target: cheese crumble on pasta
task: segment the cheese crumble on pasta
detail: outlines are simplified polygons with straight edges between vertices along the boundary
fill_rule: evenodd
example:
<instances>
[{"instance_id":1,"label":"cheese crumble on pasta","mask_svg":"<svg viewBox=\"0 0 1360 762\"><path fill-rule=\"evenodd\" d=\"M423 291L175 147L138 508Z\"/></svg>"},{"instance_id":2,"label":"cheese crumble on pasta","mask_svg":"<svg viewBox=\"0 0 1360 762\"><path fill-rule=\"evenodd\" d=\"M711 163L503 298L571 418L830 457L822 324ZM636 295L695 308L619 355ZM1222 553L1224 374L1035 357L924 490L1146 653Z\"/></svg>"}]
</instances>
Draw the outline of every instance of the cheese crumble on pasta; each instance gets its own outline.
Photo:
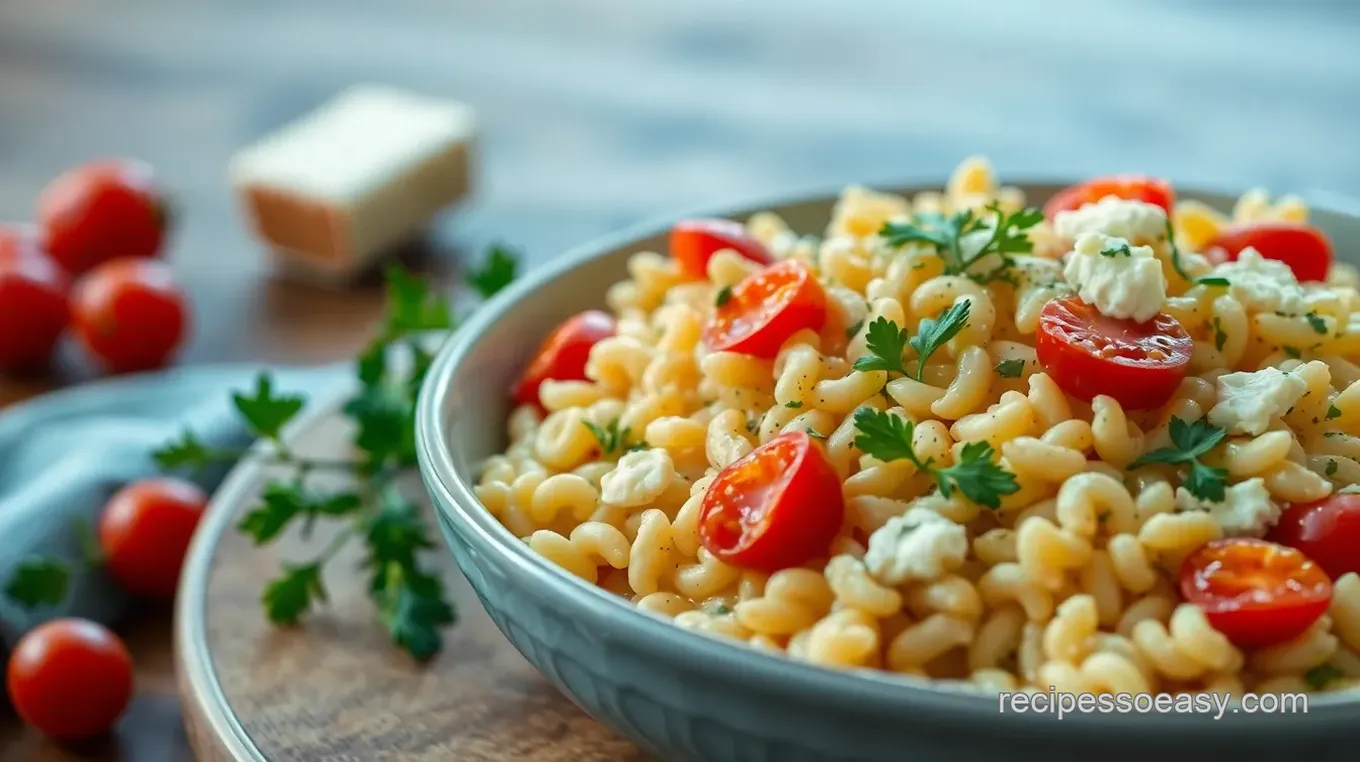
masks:
<instances>
[{"instance_id":1,"label":"cheese crumble on pasta","mask_svg":"<svg viewBox=\"0 0 1360 762\"><path fill-rule=\"evenodd\" d=\"M739 221L689 220L675 226L668 251L636 253L602 309L575 316L547 338L515 390L507 451L485 462L477 491L486 508L530 548L573 574L684 627L827 667L881 670L995 690L1148 691L1312 691L1360 686L1360 494L1360 338L1355 271L1332 261L1331 245L1298 199L1250 191L1229 214L1176 196L1169 183L1148 177L1097 178L1065 190L1036 210L1017 188L999 185L987 160L971 157L957 168L942 191L906 198L855 187L845 189L820 237L794 231L769 211Z\"/></svg>"}]
</instances>

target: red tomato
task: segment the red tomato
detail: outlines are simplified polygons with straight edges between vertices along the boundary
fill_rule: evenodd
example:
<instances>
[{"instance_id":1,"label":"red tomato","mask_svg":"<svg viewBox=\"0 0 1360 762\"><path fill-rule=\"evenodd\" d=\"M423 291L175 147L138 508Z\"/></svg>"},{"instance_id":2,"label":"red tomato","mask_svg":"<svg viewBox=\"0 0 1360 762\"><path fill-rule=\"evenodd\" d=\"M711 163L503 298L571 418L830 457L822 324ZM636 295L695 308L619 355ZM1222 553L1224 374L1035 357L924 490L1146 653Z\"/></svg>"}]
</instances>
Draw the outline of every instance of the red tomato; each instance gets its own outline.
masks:
<instances>
[{"instance_id":1,"label":"red tomato","mask_svg":"<svg viewBox=\"0 0 1360 762\"><path fill-rule=\"evenodd\" d=\"M1266 539L1298 550L1311 559L1335 580L1348 572L1360 573L1360 494L1335 494L1325 499L1311 503L1292 505L1286 509Z\"/></svg>"},{"instance_id":2,"label":"red tomato","mask_svg":"<svg viewBox=\"0 0 1360 762\"><path fill-rule=\"evenodd\" d=\"M564 322L550 334L537 351L515 387L513 398L517 404L541 405L538 394L540 385L546 380L586 380L585 369L591 348L600 341L616 334L617 324L613 317L601 311L592 310L577 314Z\"/></svg>"},{"instance_id":3,"label":"red tomato","mask_svg":"<svg viewBox=\"0 0 1360 762\"><path fill-rule=\"evenodd\" d=\"M189 321L186 299L167 266L158 261L143 259L123 259L104 263L78 281L73 294L73 308L77 338L107 371L115 373L148 370L162 366L180 345L185 336Z\"/></svg>"},{"instance_id":4,"label":"red tomato","mask_svg":"<svg viewBox=\"0 0 1360 762\"><path fill-rule=\"evenodd\" d=\"M717 308L704 329L704 341L714 351L732 351L765 358L774 358L783 342L801 329L820 331L827 317L826 296L812 271L804 264L796 260L784 260L747 277L735 286L726 302Z\"/></svg>"},{"instance_id":5,"label":"red tomato","mask_svg":"<svg viewBox=\"0 0 1360 762\"><path fill-rule=\"evenodd\" d=\"M104 262L118 258L153 258L160 252L166 225L166 208L164 200L154 187L151 169L144 163L125 160L111 160L86 164L60 175L43 190L38 200L38 221L44 233L44 247L58 264L74 275L83 273Z\"/></svg>"},{"instance_id":6,"label":"red tomato","mask_svg":"<svg viewBox=\"0 0 1360 762\"><path fill-rule=\"evenodd\" d=\"M1044 206L1045 216L1051 221L1058 212L1078 209L1084 205L1097 202L1108 196L1114 196L1128 200L1141 201L1161 207L1169 213L1175 203L1175 192L1171 185L1163 179L1138 175L1117 175L1094 178L1067 188L1054 195Z\"/></svg>"},{"instance_id":7,"label":"red tomato","mask_svg":"<svg viewBox=\"0 0 1360 762\"><path fill-rule=\"evenodd\" d=\"M702 278L706 276L708 260L717 252L723 249L732 249L745 258L760 264L772 264L774 258L762 243L750 236L741 223L724 219L699 219L681 221L672 228L670 236L670 253L677 261L682 272L694 278Z\"/></svg>"},{"instance_id":8,"label":"red tomato","mask_svg":"<svg viewBox=\"0 0 1360 762\"><path fill-rule=\"evenodd\" d=\"M1288 640L1306 631L1328 608L1332 594L1332 583L1324 571L1297 550L1268 541L1251 538L1226 538L1209 542L1184 560L1180 575L1180 590L1185 600L1201 607L1212 626L1241 648L1261 648Z\"/></svg>"},{"instance_id":9,"label":"red tomato","mask_svg":"<svg viewBox=\"0 0 1360 762\"><path fill-rule=\"evenodd\" d=\"M806 432L789 432L780 435L724 468L716 477L705 494L700 510L699 534L706 549L727 564L768 572L798 566L825 552L842 525L845 511L840 479L821 448Z\"/></svg>"},{"instance_id":10,"label":"red tomato","mask_svg":"<svg viewBox=\"0 0 1360 762\"><path fill-rule=\"evenodd\" d=\"M1087 401L1098 395L1113 397L1127 410L1155 409L1169 400L1185 375L1193 347L1193 341L1181 325L1171 316L1161 313L1145 323L1107 317L1074 295L1051 300L1042 309L1036 339L1036 349L1040 363L1059 386L1071 395Z\"/></svg>"},{"instance_id":11,"label":"red tomato","mask_svg":"<svg viewBox=\"0 0 1360 762\"><path fill-rule=\"evenodd\" d=\"M99 541L107 566L113 577L128 592L141 597L169 599L175 595L184 558L198 522L206 507L208 496L193 483L171 478L155 478L132 483L115 494L105 506L98 527Z\"/></svg>"},{"instance_id":12,"label":"red tomato","mask_svg":"<svg viewBox=\"0 0 1360 762\"><path fill-rule=\"evenodd\" d=\"M1333 259L1333 245L1321 230L1308 225L1288 222L1260 222L1225 228L1204 248L1223 261L1235 261L1242 250L1248 247L1255 248L1264 258L1283 262L1290 267L1298 281L1322 281L1326 279Z\"/></svg>"},{"instance_id":13,"label":"red tomato","mask_svg":"<svg viewBox=\"0 0 1360 762\"><path fill-rule=\"evenodd\" d=\"M66 275L38 249L35 232L19 226L0 226L0 370L27 370L42 366L48 362L69 321L68 284Z\"/></svg>"},{"instance_id":14,"label":"red tomato","mask_svg":"<svg viewBox=\"0 0 1360 762\"><path fill-rule=\"evenodd\" d=\"M118 637L98 623L80 619L59 619L39 626L22 637L11 655L7 670L8 691L15 710L28 723L56 741L75 741L89 738L108 731L123 713L133 694L133 664L129 652Z\"/></svg>"}]
</instances>

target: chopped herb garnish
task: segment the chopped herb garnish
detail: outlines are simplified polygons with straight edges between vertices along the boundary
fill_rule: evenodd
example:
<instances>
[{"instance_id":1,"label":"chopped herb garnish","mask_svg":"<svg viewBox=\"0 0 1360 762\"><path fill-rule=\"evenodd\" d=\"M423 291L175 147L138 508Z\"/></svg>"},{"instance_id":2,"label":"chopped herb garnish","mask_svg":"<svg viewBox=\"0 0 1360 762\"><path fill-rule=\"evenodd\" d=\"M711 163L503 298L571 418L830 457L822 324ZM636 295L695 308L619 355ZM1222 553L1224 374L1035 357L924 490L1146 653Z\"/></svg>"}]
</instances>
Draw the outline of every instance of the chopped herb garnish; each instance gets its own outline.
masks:
<instances>
[{"instance_id":1,"label":"chopped herb garnish","mask_svg":"<svg viewBox=\"0 0 1360 762\"><path fill-rule=\"evenodd\" d=\"M952 339L966 326L970 313L970 301L965 299L957 302L947 309L937 318L924 319L916 336L910 339L909 343L916 352L918 357L916 379L920 381L928 358L940 347Z\"/></svg>"},{"instance_id":2,"label":"chopped herb garnish","mask_svg":"<svg viewBox=\"0 0 1360 762\"><path fill-rule=\"evenodd\" d=\"M970 301L961 299L936 318L922 320L918 334L912 338L907 331L888 319L880 317L870 323L866 339L866 347L871 354L858 358L853 366L856 371L885 371L909 375L902 362L903 352L908 345L916 352L918 360L915 377L919 381L922 377L927 360L935 351L957 335L966 326L969 315Z\"/></svg>"},{"instance_id":3,"label":"chopped herb garnish","mask_svg":"<svg viewBox=\"0 0 1360 762\"><path fill-rule=\"evenodd\" d=\"M851 339L856 336L864 325L865 320L859 320L846 330L846 338Z\"/></svg>"},{"instance_id":4,"label":"chopped herb garnish","mask_svg":"<svg viewBox=\"0 0 1360 762\"><path fill-rule=\"evenodd\" d=\"M1334 459L1329 459L1329 460L1325 468L1325 475L1329 477L1334 476L1338 468L1338 462Z\"/></svg>"},{"instance_id":5,"label":"chopped herb garnish","mask_svg":"<svg viewBox=\"0 0 1360 762\"><path fill-rule=\"evenodd\" d=\"M1182 255L1175 240L1173 227L1169 219L1166 223L1166 234L1171 253L1173 269L1185 280L1190 283L1207 286L1226 287L1230 285L1229 281L1222 277L1203 277L1197 278L1190 275L1185 271L1182 262Z\"/></svg>"},{"instance_id":6,"label":"chopped herb garnish","mask_svg":"<svg viewBox=\"0 0 1360 762\"><path fill-rule=\"evenodd\" d=\"M583 425L589 430L596 440L603 456L605 456L626 451L628 447L627 441L631 432L628 427L621 428L617 419L602 427L588 421L582 421Z\"/></svg>"},{"instance_id":7,"label":"chopped herb garnish","mask_svg":"<svg viewBox=\"0 0 1360 762\"><path fill-rule=\"evenodd\" d=\"M916 242L930 244L944 261L946 274L963 274L982 284L996 279L1014 283L1014 276L1009 271L1014 262L1009 255L1032 252L1033 244L1027 231L1044 219L1043 211L1029 207L1007 215L995 201L986 207L993 221L969 209L959 211L947 216L935 211L914 215L910 222L886 222L879 234L893 248ZM992 255L997 255L999 262L995 267L984 273L970 272L971 267ZM972 252L965 252L965 240L984 237L985 241Z\"/></svg>"},{"instance_id":8,"label":"chopped herb garnish","mask_svg":"<svg viewBox=\"0 0 1360 762\"><path fill-rule=\"evenodd\" d=\"M1012 359L1004 360L997 364L994 369L997 374L1004 378L1020 378L1023 374L1026 360L1019 358Z\"/></svg>"},{"instance_id":9,"label":"chopped herb garnish","mask_svg":"<svg viewBox=\"0 0 1360 762\"><path fill-rule=\"evenodd\" d=\"M1211 322L1214 332L1214 341L1216 349L1222 350L1227 340L1227 335L1222 329L1219 317L1214 317Z\"/></svg>"},{"instance_id":10,"label":"chopped herb garnish","mask_svg":"<svg viewBox=\"0 0 1360 762\"><path fill-rule=\"evenodd\" d=\"M1322 334L1327 334L1327 326L1322 317L1313 312L1309 312L1303 315L1315 333Z\"/></svg>"},{"instance_id":11,"label":"chopped herb garnish","mask_svg":"<svg viewBox=\"0 0 1360 762\"><path fill-rule=\"evenodd\" d=\"M784 407L792 409L797 409L803 407L803 403L800 401L792 401L785 403Z\"/></svg>"},{"instance_id":12,"label":"chopped herb garnish","mask_svg":"<svg viewBox=\"0 0 1360 762\"><path fill-rule=\"evenodd\" d=\"M1287 346L1281 346L1281 349L1286 356L1292 359L1301 359L1301 352L1297 347Z\"/></svg>"},{"instance_id":13,"label":"chopped herb garnish","mask_svg":"<svg viewBox=\"0 0 1360 762\"><path fill-rule=\"evenodd\" d=\"M732 298L732 286L724 286L717 292L715 300L715 306L721 308Z\"/></svg>"},{"instance_id":14,"label":"chopped herb garnish","mask_svg":"<svg viewBox=\"0 0 1360 762\"><path fill-rule=\"evenodd\" d=\"M932 459L920 460L913 448L914 423L890 413L861 407L854 415L857 434L854 444L864 453L885 462L904 459L916 465L918 469L934 478L941 495L950 498L955 489L974 502L992 509L999 508L1001 498L1020 490L1015 475L1004 469L994 461L995 450L985 441L967 443L961 448L959 462L947 468L934 468Z\"/></svg>"},{"instance_id":15,"label":"chopped herb garnish","mask_svg":"<svg viewBox=\"0 0 1360 762\"><path fill-rule=\"evenodd\" d=\"M1336 667L1325 663L1314 667L1307 671L1304 675L1304 680L1312 687L1319 690L1324 689L1331 682L1344 677L1344 673Z\"/></svg>"},{"instance_id":16,"label":"chopped herb garnish","mask_svg":"<svg viewBox=\"0 0 1360 762\"><path fill-rule=\"evenodd\" d=\"M1336 405L1332 404L1328 408L1326 415L1326 420L1333 420L1340 417L1343 413Z\"/></svg>"},{"instance_id":17,"label":"chopped herb garnish","mask_svg":"<svg viewBox=\"0 0 1360 762\"><path fill-rule=\"evenodd\" d=\"M827 436L816 431L810 427L806 427L806 433L810 436L819 440L826 440Z\"/></svg>"},{"instance_id":18,"label":"chopped herb garnish","mask_svg":"<svg viewBox=\"0 0 1360 762\"><path fill-rule=\"evenodd\" d=\"M1194 496L1208 502L1223 502L1228 469L1204 465L1198 460L1220 443L1226 437L1226 431L1209 423L1206 418L1190 423L1174 416L1170 421L1168 431L1172 444L1144 454L1129 465L1130 470L1156 463L1179 465L1189 465L1190 469L1183 486Z\"/></svg>"},{"instance_id":19,"label":"chopped herb garnish","mask_svg":"<svg viewBox=\"0 0 1360 762\"><path fill-rule=\"evenodd\" d=\"M1132 256L1130 245L1126 241L1118 245L1106 248L1100 251L1101 255L1107 257L1115 257L1119 256L1128 257Z\"/></svg>"}]
</instances>

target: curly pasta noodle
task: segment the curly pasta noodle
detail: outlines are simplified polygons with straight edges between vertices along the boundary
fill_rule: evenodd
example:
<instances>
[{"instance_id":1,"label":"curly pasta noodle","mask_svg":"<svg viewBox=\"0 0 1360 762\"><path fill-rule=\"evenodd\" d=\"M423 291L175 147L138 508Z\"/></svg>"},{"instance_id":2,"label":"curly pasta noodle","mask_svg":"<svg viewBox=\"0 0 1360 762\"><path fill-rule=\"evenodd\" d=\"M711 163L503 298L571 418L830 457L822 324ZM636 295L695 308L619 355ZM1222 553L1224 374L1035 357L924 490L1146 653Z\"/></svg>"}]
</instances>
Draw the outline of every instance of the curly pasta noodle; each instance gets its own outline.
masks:
<instances>
[{"instance_id":1,"label":"curly pasta noodle","mask_svg":"<svg viewBox=\"0 0 1360 762\"><path fill-rule=\"evenodd\" d=\"M1326 690L1360 687L1360 576L1336 578L1329 610L1296 638L1264 648L1240 650L1179 592L1181 561L1211 540L1262 535L1286 505L1316 502L1360 483L1360 276L1350 266L1335 264L1324 283L1295 283L1272 262L1243 255L1223 266L1198 253L1225 225L1270 220L1307 222L1308 209L1298 198L1248 191L1230 211L1182 199L1168 216L1181 259L1174 264L1164 224L1133 230L1142 207L1099 222L1152 249L1167 279L1162 311L1179 321L1194 342L1187 373L1165 404L1142 411L1103 393L1080 399L1064 391L1062 368L1044 367L1036 338L1044 305L1079 290L1066 280L1064 258L1078 255L1059 215L1027 230L1032 251L982 256L971 270L929 242L889 243L883 226L966 211L980 220L1026 208L1024 193L999 183L987 159L970 156L939 190L906 198L858 187L846 188L822 231L795 231L774 212L755 213L744 230L776 259L807 264L825 298L825 321L784 336L761 357L708 345L717 308L765 267L731 247L713 253L697 277L660 252L636 252L605 298L618 327L590 348L582 371L541 383L537 405L518 405L507 418L508 447L484 462L474 491L487 510L530 549L573 575L688 629L829 668L878 669L996 691L1074 690L1099 692L1315 690L1306 676L1321 664L1341 674ZM713 483L722 471L787 432L808 432L839 482L845 518L815 555L787 567L745 563L712 542L725 525L704 517ZM941 475L968 468L982 446L1015 486L984 506L963 477L952 483ZM1278 391L1256 386L1237 399L1232 376L1269 368L1290 376L1290 403L1255 414L1249 408ZM860 421L867 416L910 428L909 458L863 444ZM1268 505L1210 504L1187 492L1192 470L1221 475L1226 494L1268 496ZM1180 427L1202 421L1224 430L1190 462L1158 455L1179 446ZM914 338L966 306L968 318L924 357ZM883 323L900 331L897 356L885 355ZM1223 274L1228 285L1192 280ZM1006 277L979 277L1000 264Z\"/></svg>"}]
</instances>

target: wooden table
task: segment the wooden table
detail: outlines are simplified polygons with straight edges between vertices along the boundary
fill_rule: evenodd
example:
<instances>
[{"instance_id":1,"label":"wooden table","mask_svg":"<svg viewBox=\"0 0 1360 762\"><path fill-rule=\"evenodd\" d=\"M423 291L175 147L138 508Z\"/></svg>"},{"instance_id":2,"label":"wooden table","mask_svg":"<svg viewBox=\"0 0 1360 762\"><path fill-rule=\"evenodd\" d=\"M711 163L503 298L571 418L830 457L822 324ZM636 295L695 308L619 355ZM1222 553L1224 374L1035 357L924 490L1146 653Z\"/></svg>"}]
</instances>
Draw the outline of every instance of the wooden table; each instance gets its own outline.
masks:
<instances>
[{"instance_id":1,"label":"wooden table","mask_svg":"<svg viewBox=\"0 0 1360 762\"><path fill-rule=\"evenodd\" d=\"M360 345L382 302L373 282L347 293L321 293L274 283L237 215L224 183L225 163L236 148L358 81L378 81L469 101L482 115L485 138L478 205L440 220L429 245L406 256L451 283L460 257L500 238L524 248L532 263L622 224L693 205L846 183L943 176L963 155L990 154L1004 176L1052 176L1139 170L1217 186L1265 185L1327 201L1360 195L1360 155L1351 146L1360 98L1360 58L1352 50L1360 25L1360 5L1349 0L1279 3L1272 0L1064 0L1060 2L732 0L518 0L496 3L473 0L119 0L5 0L0 5L0 218L25 218L44 182L71 164L102 155L129 155L153 162L174 192L183 217L169 257L195 300L198 327L182 363L254 360L302 363L341 359ZM73 753L50 746L9 719L0 721L0 757L9 760L121 759L148 762L187 759L169 667L167 614L150 613L126 632L139 664L140 696L112 742ZM89 376L78 361L65 357L53 376L0 380L0 406Z\"/></svg>"}]
</instances>

